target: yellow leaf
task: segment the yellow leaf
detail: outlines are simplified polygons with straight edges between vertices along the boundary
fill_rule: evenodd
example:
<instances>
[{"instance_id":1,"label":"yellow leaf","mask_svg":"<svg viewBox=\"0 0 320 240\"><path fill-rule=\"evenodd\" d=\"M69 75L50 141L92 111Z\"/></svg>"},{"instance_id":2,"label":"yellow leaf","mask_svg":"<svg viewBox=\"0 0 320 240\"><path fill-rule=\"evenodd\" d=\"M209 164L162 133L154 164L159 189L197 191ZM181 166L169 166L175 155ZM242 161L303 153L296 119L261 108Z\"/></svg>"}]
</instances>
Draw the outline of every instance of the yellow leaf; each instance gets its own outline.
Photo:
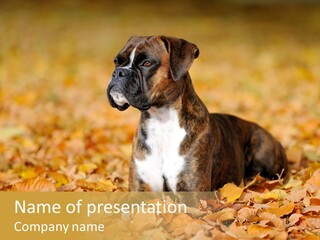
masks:
<instances>
[{"instance_id":1,"label":"yellow leaf","mask_svg":"<svg viewBox=\"0 0 320 240\"><path fill-rule=\"evenodd\" d=\"M233 183L227 183L221 188L220 189L220 190L222 197L227 198L227 201L230 202L234 201L239 198L244 190L245 189L237 186Z\"/></svg>"},{"instance_id":2,"label":"yellow leaf","mask_svg":"<svg viewBox=\"0 0 320 240\"><path fill-rule=\"evenodd\" d=\"M276 200L285 198L287 194L286 191L279 189L273 189L273 190L263 194L262 194L257 197L261 199L260 200L270 199L274 199Z\"/></svg>"},{"instance_id":3,"label":"yellow leaf","mask_svg":"<svg viewBox=\"0 0 320 240\"><path fill-rule=\"evenodd\" d=\"M21 172L20 174L21 178L25 180L25 179L34 178L38 176L38 174L36 173L34 168L27 168L27 169Z\"/></svg>"},{"instance_id":4,"label":"yellow leaf","mask_svg":"<svg viewBox=\"0 0 320 240\"><path fill-rule=\"evenodd\" d=\"M273 206L264 210L266 212L272 213L279 217L290 214L293 210L295 205L294 204L293 202L285 201L283 205L281 206L275 206L279 204L278 203L274 204L269 204L269 205Z\"/></svg>"},{"instance_id":5,"label":"yellow leaf","mask_svg":"<svg viewBox=\"0 0 320 240\"><path fill-rule=\"evenodd\" d=\"M298 179L291 177L288 183L284 185L284 189L288 189L294 187L301 186L302 182L300 179Z\"/></svg>"},{"instance_id":6,"label":"yellow leaf","mask_svg":"<svg viewBox=\"0 0 320 240\"><path fill-rule=\"evenodd\" d=\"M218 221L218 220L222 222L223 221L231 220L235 219L235 217L236 211L234 209L230 208L225 208L220 211L209 214L203 217L203 219L211 221Z\"/></svg>"},{"instance_id":7,"label":"yellow leaf","mask_svg":"<svg viewBox=\"0 0 320 240\"><path fill-rule=\"evenodd\" d=\"M93 163L86 163L79 165L78 170L79 168L79 171L86 173L92 173L97 167L97 165Z\"/></svg>"},{"instance_id":8,"label":"yellow leaf","mask_svg":"<svg viewBox=\"0 0 320 240\"><path fill-rule=\"evenodd\" d=\"M60 186L68 184L70 181L69 177L61 173L56 172L52 171L50 173L49 171L49 175L55 180L55 185L56 187L60 187Z\"/></svg>"},{"instance_id":9,"label":"yellow leaf","mask_svg":"<svg viewBox=\"0 0 320 240\"><path fill-rule=\"evenodd\" d=\"M263 238L268 237L270 239L277 235L277 231L270 227L257 225L249 225L247 231L248 234L252 237Z\"/></svg>"}]
</instances>

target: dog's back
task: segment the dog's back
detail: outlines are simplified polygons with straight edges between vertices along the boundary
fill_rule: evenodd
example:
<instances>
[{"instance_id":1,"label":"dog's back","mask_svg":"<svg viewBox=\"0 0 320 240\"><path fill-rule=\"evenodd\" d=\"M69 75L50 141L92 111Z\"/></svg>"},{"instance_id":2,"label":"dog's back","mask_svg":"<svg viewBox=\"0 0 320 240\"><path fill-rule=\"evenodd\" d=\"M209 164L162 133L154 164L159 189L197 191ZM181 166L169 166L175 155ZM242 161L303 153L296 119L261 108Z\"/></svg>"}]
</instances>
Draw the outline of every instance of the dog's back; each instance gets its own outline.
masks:
<instances>
[{"instance_id":1,"label":"dog's back","mask_svg":"<svg viewBox=\"0 0 320 240\"><path fill-rule=\"evenodd\" d=\"M212 190L220 187L227 182L232 182L239 184L243 178L253 177L260 172L262 176L272 179L275 178L282 173L282 177L286 174L288 167L286 155L284 150L280 143L269 133L263 128L256 124L231 115L213 113L215 114L210 114L211 122L215 137L214 144L214 150L212 174Z\"/></svg>"}]
</instances>

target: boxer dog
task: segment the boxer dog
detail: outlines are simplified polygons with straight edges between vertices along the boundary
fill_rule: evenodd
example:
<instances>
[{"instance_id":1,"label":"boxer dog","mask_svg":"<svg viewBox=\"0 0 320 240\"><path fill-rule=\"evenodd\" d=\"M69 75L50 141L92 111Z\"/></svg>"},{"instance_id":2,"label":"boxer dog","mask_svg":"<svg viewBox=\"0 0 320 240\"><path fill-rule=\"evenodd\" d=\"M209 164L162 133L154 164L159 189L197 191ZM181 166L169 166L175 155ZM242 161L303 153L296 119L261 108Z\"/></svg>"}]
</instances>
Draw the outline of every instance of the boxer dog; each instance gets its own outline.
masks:
<instances>
[{"instance_id":1,"label":"boxer dog","mask_svg":"<svg viewBox=\"0 0 320 240\"><path fill-rule=\"evenodd\" d=\"M130 106L139 109L141 113L140 122L133 141L132 158L130 164L129 191L211 191L220 187L229 182L240 184L243 178L251 177L260 172L262 176L273 178L282 173L282 177L286 173L288 164L284 149L266 130L254 123L229 115L216 113L210 114L205 106L194 90L188 71L194 61L199 55L199 50L196 45L182 39L163 36L147 36L139 37L135 36L130 39L114 59L115 68L107 90L107 95L111 106L121 111L125 110Z\"/></svg>"}]
</instances>

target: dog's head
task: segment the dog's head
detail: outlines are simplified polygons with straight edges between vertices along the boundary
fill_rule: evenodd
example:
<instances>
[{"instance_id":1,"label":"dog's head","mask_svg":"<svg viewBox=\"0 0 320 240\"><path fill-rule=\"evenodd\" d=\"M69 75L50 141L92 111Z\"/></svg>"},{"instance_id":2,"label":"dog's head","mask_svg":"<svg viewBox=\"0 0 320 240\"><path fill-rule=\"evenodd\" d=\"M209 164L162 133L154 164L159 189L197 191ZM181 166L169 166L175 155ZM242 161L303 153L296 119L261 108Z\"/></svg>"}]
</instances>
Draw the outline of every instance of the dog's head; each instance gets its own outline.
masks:
<instances>
[{"instance_id":1,"label":"dog's head","mask_svg":"<svg viewBox=\"0 0 320 240\"><path fill-rule=\"evenodd\" d=\"M187 73L193 62L193 60L199 56L199 50L197 46L185 40L176 38L160 36L153 36L149 37L132 37L114 59L115 67L112 77L107 90L108 99L112 107L114 107L122 111L128 108L130 105L141 110L147 110L152 106L161 106L168 102L172 101L175 96L179 93L177 87L179 80L183 78Z\"/></svg>"}]
</instances>

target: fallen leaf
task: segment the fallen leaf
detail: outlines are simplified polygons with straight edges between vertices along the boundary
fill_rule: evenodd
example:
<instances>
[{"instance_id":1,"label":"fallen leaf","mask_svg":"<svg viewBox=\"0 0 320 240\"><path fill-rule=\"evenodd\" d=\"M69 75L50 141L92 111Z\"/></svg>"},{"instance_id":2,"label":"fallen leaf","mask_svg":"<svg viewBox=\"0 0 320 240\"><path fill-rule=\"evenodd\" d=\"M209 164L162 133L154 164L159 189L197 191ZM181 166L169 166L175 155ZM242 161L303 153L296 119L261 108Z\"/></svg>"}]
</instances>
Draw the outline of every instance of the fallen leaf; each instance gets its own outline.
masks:
<instances>
[{"instance_id":1,"label":"fallen leaf","mask_svg":"<svg viewBox=\"0 0 320 240\"><path fill-rule=\"evenodd\" d=\"M36 173L35 169L30 167L31 168L28 168L24 170L20 173L21 178L24 179L34 178L38 176L38 173Z\"/></svg>"},{"instance_id":2,"label":"fallen leaf","mask_svg":"<svg viewBox=\"0 0 320 240\"><path fill-rule=\"evenodd\" d=\"M315 212L319 213L320 211L320 206L307 206L309 207L304 207L306 208L302 209L302 213Z\"/></svg>"},{"instance_id":3,"label":"fallen leaf","mask_svg":"<svg viewBox=\"0 0 320 240\"><path fill-rule=\"evenodd\" d=\"M279 217L290 214L293 210L295 205L294 204L293 202L288 201L284 201L282 207L281 205L280 207L278 203L272 204L269 205L271 206L263 211L267 212L272 213Z\"/></svg>"},{"instance_id":4,"label":"fallen leaf","mask_svg":"<svg viewBox=\"0 0 320 240\"><path fill-rule=\"evenodd\" d=\"M257 195L257 198L261 199L259 200L262 201L268 199L272 199L279 200L285 198L287 194L286 191L279 189L274 189L271 191L267 191L269 192L265 193Z\"/></svg>"},{"instance_id":5,"label":"fallen leaf","mask_svg":"<svg viewBox=\"0 0 320 240\"><path fill-rule=\"evenodd\" d=\"M287 226L292 226L296 224L300 219L303 215L298 213L293 213L295 214L291 214L288 220L289 221Z\"/></svg>"},{"instance_id":6,"label":"fallen leaf","mask_svg":"<svg viewBox=\"0 0 320 240\"><path fill-rule=\"evenodd\" d=\"M220 189L220 190L222 197L227 198L227 201L230 202L231 202L239 198L244 190L245 189L237 186L233 183L227 183L221 188Z\"/></svg>"},{"instance_id":7,"label":"fallen leaf","mask_svg":"<svg viewBox=\"0 0 320 240\"><path fill-rule=\"evenodd\" d=\"M196 208L191 207L187 207L186 209L186 213L193 218L198 218L203 216L207 213L204 211L202 211Z\"/></svg>"},{"instance_id":8,"label":"fallen leaf","mask_svg":"<svg viewBox=\"0 0 320 240\"><path fill-rule=\"evenodd\" d=\"M270 227L265 226L253 225L249 225L247 231L248 235L252 237L264 238L267 237L270 239L274 238L278 233L279 232Z\"/></svg>"},{"instance_id":9,"label":"fallen leaf","mask_svg":"<svg viewBox=\"0 0 320 240\"><path fill-rule=\"evenodd\" d=\"M255 217L256 217L258 209L251 208L245 207L239 210L237 215L237 219L241 224L245 222L245 221L249 222Z\"/></svg>"},{"instance_id":10,"label":"fallen leaf","mask_svg":"<svg viewBox=\"0 0 320 240\"><path fill-rule=\"evenodd\" d=\"M78 170L79 168L79 171L89 174L93 172L96 168L97 169L98 166L96 164L92 163L86 163L79 165Z\"/></svg>"},{"instance_id":11,"label":"fallen leaf","mask_svg":"<svg viewBox=\"0 0 320 240\"><path fill-rule=\"evenodd\" d=\"M294 202L299 202L306 197L307 193L306 189L302 188L294 188L286 197L287 200Z\"/></svg>"},{"instance_id":12,"label":"fallen leaf","mask_svg":"<svg viewBox=\"0 0 320 240\"><path fill-rule=\"evenodd\" d=\"M306 220L308 227L310 227L314 229L320 229L320 218L307 218Z\"/></svg>"},{"instance_id":13,"label":"fallen leaf","mask_svg":"<svg viewBox=\"0 0 320 240\"><path fill-rule=\"evenodd\" d=\"M245 229L246 229L246 226L237 226L234 224L233 224L229 227L228 231L226 231L227 234L234 237L238 239L249 239L250 237Z\"/></svg>"},{"instance_id":14,"label":"fallen leaf","mask_svg":"<svg viewBox=\"0 0 320 240\"><path fill-rule=\"evenodd\" d=\"M80 179L75 182L75 184L76 186L81 188L85 190L96 191L111 192L115 190L116 190L117 187L110 181L104 180L106 181L94 182L90 182Z\"/></svg>"},{"instance_id":15,"label":"fallen leaf","mask_svg":"<svg viewBox=\"0 0 320 240\"><path fill-rule=\"evenodd\" d=\"M52 171L51 171L47 174L55 180L55 186L58 188L69 183L70 181L69 177L64 174L58 172Z\"/></svg>"},{"instance_id":16,"label":"fallen leaf","mask_svg":"<svg viewBox=\"0 0 320 240\"><path fill-rule=\"evenodd\" d=\"M233 220L235 219L236 211L234 209L230 208L225 208L220 211L213 213L207 215L202 218L205 220L214 221L218 221L222 222L224 221Z\"/></svg>"},{"instance_id":17,"label":"fallen leaf","mask_svg":"<svg viewBox=\"0 0 320 240\"><path fill-rule=\"evenodd\" d=\"M267 220L270 222L266 225L268 225L272 227L276 228L280 231L285 231L285 224L283 220L279 217L272 213L266 212L261 212L260 214L259 212L259 217L263 220Z\"/></svg>"},{"instance_id":18,"label":"fallen leaf","mask_svg":"<svg viewBox=\"0 0 320 240\"><path fill-rule=\"evenodd\" d=\"M310 205L320 205L320 198L318 197L310 197Z\"/></svg>"},{"instance_id":19,"label":"fallen leaf","mask_svg":"<svg viewBox=\"0 0 320 240\"><path fill-rule=\"evenodd\" d=\"M288 183L284 185L284 189L288 189L294 187L300 186L302 185L302 181L299 179L298 179L291 177Z\"/></svg>"},{"instance_id":20,"label":"fallen leaf","mask_svg":"<svg viewBox=\"0 0 320 240\"><path fill-rule=\"evenodd\" d=\"M41 178L39 177L35 177L37 178L33 178L27 179L21 182L19 182L13 185L11 189L12 191L23 192L49 192L56 191L54 184L46 179Z\"/></svg>"}]
</instances>

